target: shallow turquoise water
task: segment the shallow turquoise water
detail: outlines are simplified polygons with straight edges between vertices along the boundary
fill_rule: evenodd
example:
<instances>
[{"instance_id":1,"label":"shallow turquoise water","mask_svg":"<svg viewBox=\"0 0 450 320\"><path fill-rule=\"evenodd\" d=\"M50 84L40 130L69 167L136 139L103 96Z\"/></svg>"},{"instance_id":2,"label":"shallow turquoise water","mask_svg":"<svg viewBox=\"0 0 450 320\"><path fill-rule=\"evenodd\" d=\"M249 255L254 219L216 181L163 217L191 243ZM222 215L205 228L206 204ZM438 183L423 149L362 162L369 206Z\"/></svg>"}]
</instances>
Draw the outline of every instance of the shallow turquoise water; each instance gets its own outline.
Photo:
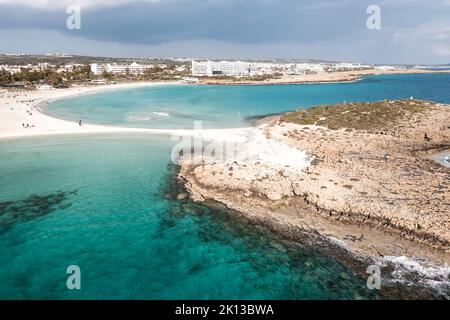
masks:
<instances>
[{"instance_id":1,"label":"shallow turquoise water","mask_svg":"<svg viewBox=\"0 0 450 320\"><path fill-rule=\"evenodd\" d=\"M98 136L94 137L67 137L8 141L0 143L0 256L0 298L37 299L122 298L251 299L273 298L278 299L349 299L374 296L365 288L365 280L360 278L338 261L310 248L284 243L261 228L235 223L226 213L167 198L172 180L170 165L170 143L163 138L152 138L148 136ZM81 291L71 291L66 288L66 267L74 264L81 268Z\"/></svg>"},{"instance_id":2,"label":"shallow turquoise water","mask_svg":"<svg viewBox=\"0 0 450 320\"><path fill-rule=\"evenodd\" d=\"M174 200L173 169L170 162L171 142L165 138L140 135L102 135L90 136L20 139L0 142L0 299L24 299L54 298L59 299L97 298L240 299L331 299L376 298L375 293L365 290L365 280L355 274L339 261L316 249L282 241L263 228L238 223L225 212ZM111 92L59 101L49 105L49 112L68 119L146 127L192 127L194 119L205 120L205 128L246 125L246 117L283 111L322 103L414 97L450 103L450 75L409 76L370 77L358 83L291 86L223 87L170 86ZM79 265L82 273L82 290L72 292L66 288L66 267L73 264ZM136 117L154 116L153 111L169 113L169 118L163 115L144 121L136 121Z\"/></svg>"},{"instance_id":3,"label":"shallow turquoise water","mask_svg":"<svg viewBox=\"0 0 450 320\"><path fill-rule=\"evenodd\" d=\"M386 99L408 99L412 96L415 98L446 103L450 103L450 74L429 74L425 75L396 75L367 77L361 81L352 83L269 86L204 86L186 85L137 88L77 97L52 103L45 108L48 113L61 118L76 121L80 119L88 122L139 127L166 128L193 128L193 120L203 120L203 128L213 128L236 127L247 125L247 118L292 110L302 107L309 107L314 105L355 101L374 101Z\"/></svg>"}]
</instances>

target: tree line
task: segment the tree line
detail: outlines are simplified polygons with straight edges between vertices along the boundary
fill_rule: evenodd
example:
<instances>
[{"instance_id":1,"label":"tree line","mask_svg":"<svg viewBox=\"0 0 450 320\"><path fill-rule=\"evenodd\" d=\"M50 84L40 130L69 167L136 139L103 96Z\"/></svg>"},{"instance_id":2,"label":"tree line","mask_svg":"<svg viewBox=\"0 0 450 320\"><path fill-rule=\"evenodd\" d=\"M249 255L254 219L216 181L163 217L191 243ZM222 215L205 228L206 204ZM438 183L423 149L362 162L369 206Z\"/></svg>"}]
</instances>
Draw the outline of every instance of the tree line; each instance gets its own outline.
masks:
<instances>
[{"instance_id":1,"label":"tree line","mask_svg":"<svg viewBox=\"0 0 450 320\"><path fill-rule=\"evenodd\" d=\"M19 73L12 73L5 70L0 70L0 86L7 86L17 82L30 85L43 84L48 84L54 86L63 86L72 82L86 81L91 80L92 74L89 66L84 66L82 67L77 67L72 71L60 73L56 72L56 70L52 68L41 70L32 70L24 68Z\"/></svg>"}]
</instances>

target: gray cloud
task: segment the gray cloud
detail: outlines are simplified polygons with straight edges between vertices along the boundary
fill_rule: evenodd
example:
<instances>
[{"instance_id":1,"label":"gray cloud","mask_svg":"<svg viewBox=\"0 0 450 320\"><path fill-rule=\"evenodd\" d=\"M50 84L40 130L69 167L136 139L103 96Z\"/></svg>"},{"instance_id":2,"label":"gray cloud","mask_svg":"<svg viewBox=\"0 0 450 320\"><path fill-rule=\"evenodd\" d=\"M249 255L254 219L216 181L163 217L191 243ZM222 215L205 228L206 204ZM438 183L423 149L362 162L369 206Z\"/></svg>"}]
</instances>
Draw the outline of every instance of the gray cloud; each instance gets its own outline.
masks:
<instances>
[{"instance_id":1,"label":"gray cloud","mask_svg":"<svg viewBox=\"0 0 450 320\"><path fill-rule=\"evenodd\" d=\"M88 54L93 50L93 44L115 46L115 51L110 51L111 56L121 51L117 48L129 48L130 52L139 48L143 52L165 52L173 56L204 54L206 42L227 52L234 49L236 57L246 55L280 57L306 57L350 60L379 61L381 56L385 62L407 63L413 60L417 62L441 63L450 58L447 53L450 46L449 33L450 3L446 0L419 1L415 0L378 1L382 11L382 30L370 31L366 28L366 7L375 1L361 0L214 0L130 0L94 1L82 0L82 30L66 30L65 25L65 5L72 1L27 0L11 1L0 0L0 29L4 37L25 29L61 37L59 43L47 43L48 48L56 46L70 48L70 42L91 43L90 47L80 48ZM12 46L2 42L0 51L11 50ZM174 52L166 52L171 47Z\"/></svg>"}]
</instances>

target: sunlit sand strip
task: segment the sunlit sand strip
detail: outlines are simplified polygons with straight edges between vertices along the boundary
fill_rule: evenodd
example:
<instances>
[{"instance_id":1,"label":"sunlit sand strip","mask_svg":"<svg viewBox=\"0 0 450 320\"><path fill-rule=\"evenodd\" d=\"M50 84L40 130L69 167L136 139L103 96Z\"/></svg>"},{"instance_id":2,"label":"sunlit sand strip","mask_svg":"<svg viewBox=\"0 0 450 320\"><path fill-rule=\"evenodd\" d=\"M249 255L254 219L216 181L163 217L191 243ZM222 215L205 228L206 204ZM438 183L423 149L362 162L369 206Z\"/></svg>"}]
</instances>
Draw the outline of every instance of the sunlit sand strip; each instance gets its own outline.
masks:
<instances>
[{"instance_id":1,"label":"sunlit sand strip","mask_svg":"<svg viewBox=\"0 0 450 320\"><path fill-rule=\"evenodd\" d=\"M136 128L102 125L87 124L63 120L45 114L41 112L39 105L46 102L78 95L130 88L161 85L180 84L179 82L163 83L140 83L115 84L98 87L82 87L56 90L42 91L18 92L5 91L0 93L0 139L24 137L42 136L68 134L87 134L110 133L144 133L148 134L187 137L200 137L205 140L232 141L243 141L253 134L254 128L213 129L205 130L167 129L158 129Z\"/></svg>"},{"instance_id":2,"label":"sunlit sand strip","mask_svg":"<svg viewBox=\"0 0 450 320\"><path fill-rule=\"evenodd\" d=\"M79 123L75 121L62 120L42 113L39 105L53 100L65 98L76 95L94 93L107 90L113 90L143 86L152 86L159 85L163 83L133 83L98 87L84 87L59 90L27 92L4 92L0 94L0 139L57 135L100 134L137 133L141 134L164 135L169 137L176 143L187 143L189 151L191 150L191 139L180 139L188 137L202 141L202 147L206 146L205 142L212 141L222 143L215 146L219 150L225 145L221 142L231 142L233 146L239 145L244 159L282 165L287 165L298 168L304 168L309 165L310 159L304 152L276 142L266 137L263 127L232 128L228 129L210 129L202 130L197 124L193 123L193 130L185 129L158 129L125 127Z\"/></svg>"}]
</instances>

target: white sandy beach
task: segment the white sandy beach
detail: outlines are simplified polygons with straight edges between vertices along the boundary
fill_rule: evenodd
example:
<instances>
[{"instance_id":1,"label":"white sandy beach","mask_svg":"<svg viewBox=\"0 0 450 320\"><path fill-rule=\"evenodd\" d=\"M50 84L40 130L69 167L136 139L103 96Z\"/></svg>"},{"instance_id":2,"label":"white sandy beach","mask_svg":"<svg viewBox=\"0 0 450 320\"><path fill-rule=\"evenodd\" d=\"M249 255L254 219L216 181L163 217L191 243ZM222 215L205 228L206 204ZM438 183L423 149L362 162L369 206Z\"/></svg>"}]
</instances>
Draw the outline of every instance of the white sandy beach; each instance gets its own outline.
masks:
<instances>
[{"instance_id":1,"label":"white sandy beach","mask_svg":"<svg viewBox=\"0 0 450 320\"><path fill-rule=\"evenodd\" d=\"M166 135L193 136L193 130L152 129L139 128L131 128L101 125L85 124L80 127L78 123L55 118L44 114L39 110L38 105L44 102L65 98L76 95L87 94L111 90L150 86L183 84L183 82L135 82L94 86L82 86L65 89L26 91L16 91L0 90L0 139L9 138L57 134L120 133L144 133ZM428 73L448 73L449 71L403 70L387 71L365 70L356 72L339 72L320 74L312 74L304 75L299 78L275 79L268 82L275 84L294 83L339 82L353 81L368 75L379 74L405 74ZM220 129L202 130L203 139L224 141L229 139L238 140L252 132L253 128L244 128L240 129ZM211 83L224 84L228 81L216 80ZM28 125L32 127L25 128L21 125Z\"/></svg>"},{"instance_id":2,"label":"white sandy beach","mask_svg":"<svg viewBox=\"0 0 450 320\"><path fill-rule=\"evenodd\" d=\"M95 93L104 91L149 86L181 84L180 82L166 82L162 83L150 82L134 82L99 86L90 86L76 87L65 89L26 91L0 91L0 139L37 136L69 134L116 133L144 133L162 135L188 136L199 135L194 130L172 129L157 129L135 128L88 124L79 125L78 123L55 118L40 112L38 105L44 102L49 101L66 98L77 95ZM225 140L229 139L236 140L248 135L254 128L243 128L241 129L214 129L202 131L202 137L207 140Z\"/></svg>"},{"instance_id":3,"label":"white sandy beach","mask_svg":"<svg viewBox=\"0 0 450 320\"><path fill-rule=\"evenodd\" d=\"M41 112L39 105L46 102L78 95L96 93L104 91L150 86L181 84L180 82L166 82L162 83L150 82L134 82L132 83L78 87L71 88L39 91L8 91L0 92L0 139L10 139L24 137L63 135L118 133L136 133L168 136L183 149L191 150L192 145L191 138L199 139L194 144L199 143L202 147L206 146L202 141L207 142L212 141L220 143L218 145L212 144L208 146L217 152L223 147L222 143L232 142L231 146L241 145L240 157L255 159L259 161L286 165L288 162L292 167L303 168L309 166L310 160L304 152L275 142L271 139L267 139L262 132L264 125L260 127L252 127L221 129L203 129L199 128L187 129L162 129L138 128L91 124L84 124L80 125L75 121L67 121L50 116ZM189 139L180 139L183 137L189 137Z\"/></svg>"}]
</instances>

